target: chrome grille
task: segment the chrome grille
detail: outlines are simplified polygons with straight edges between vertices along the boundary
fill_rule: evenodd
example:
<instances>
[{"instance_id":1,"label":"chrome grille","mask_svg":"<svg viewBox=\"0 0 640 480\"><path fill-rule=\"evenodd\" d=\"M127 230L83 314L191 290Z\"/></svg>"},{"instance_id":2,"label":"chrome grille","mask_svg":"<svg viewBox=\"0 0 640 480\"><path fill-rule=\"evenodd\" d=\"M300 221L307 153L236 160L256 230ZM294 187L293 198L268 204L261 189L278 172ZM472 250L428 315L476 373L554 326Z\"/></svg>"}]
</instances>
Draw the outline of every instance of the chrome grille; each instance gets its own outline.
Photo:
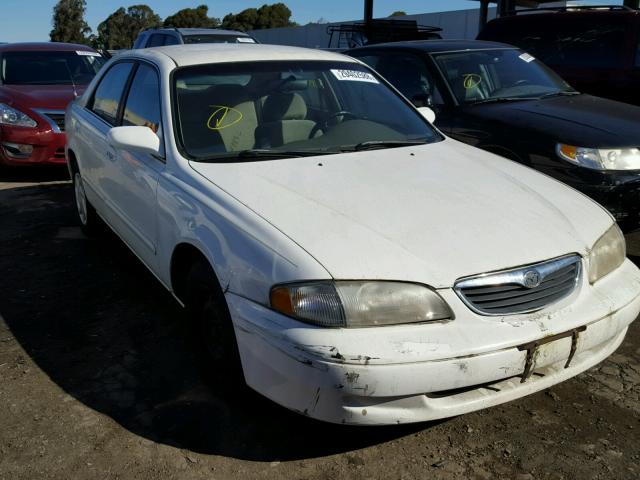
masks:
<instances>
[{"instance_id":1,"label":"chrome grille","mask_svg":"<svg viewBox=\"0 0 640 480\"><path fill-rule=\"evenodd\" d=\"M54 122L60 131L65 131L65 118L64 114L63 114L46 113L45 115Z\"/></svg>"},{"instance_id":2,"label":"chrome grille","mask_svg":"<svg viewBox=\"0 0 640 480\"><path fill-rule=\"evenodd\" d=\"M459 280L454 287L455 291L468 307L478 313L485 315L507 315L532 312L543 308L567 296L573 292L580 277L581 269L581 263L579 255L571 255L549 261L530 265L500 272L489 273Z\"/></svg>"},{"instance_id":3,"label":"chrome grille","mask_svg":"<svg viewBox=\"0 0 640 480\"><path fill-rule=\"evenodd\" d=\"M51 110L33 109L37 112L51 125L53 131L59 133L65 131L65 112L62 110Z\"/></svg>"}]
</instances>

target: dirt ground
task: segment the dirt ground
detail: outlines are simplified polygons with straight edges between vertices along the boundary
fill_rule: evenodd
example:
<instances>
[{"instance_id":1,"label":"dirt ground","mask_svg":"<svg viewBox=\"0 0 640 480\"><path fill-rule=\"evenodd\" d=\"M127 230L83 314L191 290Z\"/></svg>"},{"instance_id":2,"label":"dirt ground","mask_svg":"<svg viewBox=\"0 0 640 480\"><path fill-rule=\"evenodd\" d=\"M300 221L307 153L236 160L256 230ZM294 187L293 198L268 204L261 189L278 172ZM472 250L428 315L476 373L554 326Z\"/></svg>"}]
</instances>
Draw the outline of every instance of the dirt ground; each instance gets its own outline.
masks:
<instances>
[{"instance_id":1,"label":"dirt ground","mask_svg":"<svg viewBox=\"0 0 640 480\"><path fill-rule=\"evenodd\" d=\"M640 479L640 321L633 324L622 347L602 365L551 389L505 405L436 423L380 428L358 428L322 424L284 410L250 391L218 392L196 360L178 305L113 234L98 240L84 238L76 223L71 188L62 169L44 172L0 173L0 479L138 478L143 479L403 479Z\"/></svg>"}]
</instances>

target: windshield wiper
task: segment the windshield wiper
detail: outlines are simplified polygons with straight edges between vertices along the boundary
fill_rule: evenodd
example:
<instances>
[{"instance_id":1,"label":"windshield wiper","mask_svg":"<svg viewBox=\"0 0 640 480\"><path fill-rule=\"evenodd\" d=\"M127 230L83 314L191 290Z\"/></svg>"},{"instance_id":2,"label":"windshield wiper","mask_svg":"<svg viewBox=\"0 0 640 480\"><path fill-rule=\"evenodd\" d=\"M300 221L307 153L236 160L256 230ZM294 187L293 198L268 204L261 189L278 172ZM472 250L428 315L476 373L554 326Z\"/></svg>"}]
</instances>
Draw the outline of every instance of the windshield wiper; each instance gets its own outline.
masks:
<instances>
[{"instance_id":1,"label":"windshield wiper","mask_svg":"<svg viewBox=\"0 0 640 480\"><path fill-rule=\"evenodd\" d=\"M492 98L483 99L472 102L471 105L474 105L490 103L503 103L517 101L522 101L538 99L540 97L494 97Z\"/></svg>"},{"instance_id":2,"label":"windshield wiper","mask_svg":"<svg viewBox=\"0 0 640 480\"><path fill-rule=\"evenodd\" d=\"M277 159L314 156L336 153L335 151L321 150L284 150L262 149L250 149L237 152L229 152L225 154L198 159L195 161L204 162L227 162L225 161L235 162Z\"/></svg>"},{"instance_id":3,"label":"windshield wiper","mask_svg":"<svg viewBox=\"0 0 640 480\"><path fill-rule=\"evenodd\" d=\"M427 142L423 140L374 140L372 141L367 141L359 143L353 146L345 146L340 148L340 150L345 152L350 151L359 151L376 149L387 148L393 148L407 146L425 145Z\"/></svg>"},{"instance_id":4,"label":"windshield wiper","mask_svg":"<svg viewBox=\"0 0 640 480\"><path fill-rule=\"evenodd\" d=\"M538 97L539 99L548 98L556 96L571 96L580 95L580 92L572 90L565 90L563 91L551 92Z\"/></svg>"}]
</instances>

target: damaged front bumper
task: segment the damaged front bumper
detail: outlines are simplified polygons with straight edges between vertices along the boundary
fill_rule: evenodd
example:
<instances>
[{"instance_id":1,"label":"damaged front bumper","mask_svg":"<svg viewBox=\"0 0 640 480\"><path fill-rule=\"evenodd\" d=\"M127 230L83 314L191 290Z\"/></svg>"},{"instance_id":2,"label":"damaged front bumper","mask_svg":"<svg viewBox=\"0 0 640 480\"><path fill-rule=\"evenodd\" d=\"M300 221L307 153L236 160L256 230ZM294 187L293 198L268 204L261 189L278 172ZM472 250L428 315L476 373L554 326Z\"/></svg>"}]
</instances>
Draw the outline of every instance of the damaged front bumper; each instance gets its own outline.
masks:
<instances>
[{"instance_id":1,"label":"damaged front bumper","mask_svg":"<svg viewBox=\"0 0 640 480\"><path fill-rule=\"evenodd\" d=\"M607 358L622 342L628 326L640 313L640 271L627 259L622 266L592 286L583 278L573 295L545 310L531 314L500 317L486 317L471 312L450 289L438 291L456 313L454 321L362 329L328 329L305 325L232 293L227 293L227 300L233 320L247 384L265 396L286 407L317 419L335 423L376 425L425 421L458 415L509 401L549 387L574 376Z\"/></svg>"}]
</instances>

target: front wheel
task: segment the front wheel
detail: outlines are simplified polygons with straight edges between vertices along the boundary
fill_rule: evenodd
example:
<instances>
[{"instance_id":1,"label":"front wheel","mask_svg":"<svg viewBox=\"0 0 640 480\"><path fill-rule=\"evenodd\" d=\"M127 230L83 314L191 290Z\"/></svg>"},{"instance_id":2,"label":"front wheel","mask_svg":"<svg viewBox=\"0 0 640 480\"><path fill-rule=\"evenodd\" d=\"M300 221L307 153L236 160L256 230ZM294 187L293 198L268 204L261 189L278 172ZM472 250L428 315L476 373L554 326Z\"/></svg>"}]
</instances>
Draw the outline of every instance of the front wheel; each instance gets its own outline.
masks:
<instances>
[{"instance_id":1,"label":"front wheel","mask_svg":"<svg viewBox=\"0 0 640 480\"><path fill-rule=\"evenodd\" d=\"M205 363L207 372L218 387L235 387L243 384L244 380L237 343L233 326L224 295L214 272L208 262L202 260L195 263L191 268L187 277L185 306L192 325L198 347Z\"/></svg>"}]
</instances>

